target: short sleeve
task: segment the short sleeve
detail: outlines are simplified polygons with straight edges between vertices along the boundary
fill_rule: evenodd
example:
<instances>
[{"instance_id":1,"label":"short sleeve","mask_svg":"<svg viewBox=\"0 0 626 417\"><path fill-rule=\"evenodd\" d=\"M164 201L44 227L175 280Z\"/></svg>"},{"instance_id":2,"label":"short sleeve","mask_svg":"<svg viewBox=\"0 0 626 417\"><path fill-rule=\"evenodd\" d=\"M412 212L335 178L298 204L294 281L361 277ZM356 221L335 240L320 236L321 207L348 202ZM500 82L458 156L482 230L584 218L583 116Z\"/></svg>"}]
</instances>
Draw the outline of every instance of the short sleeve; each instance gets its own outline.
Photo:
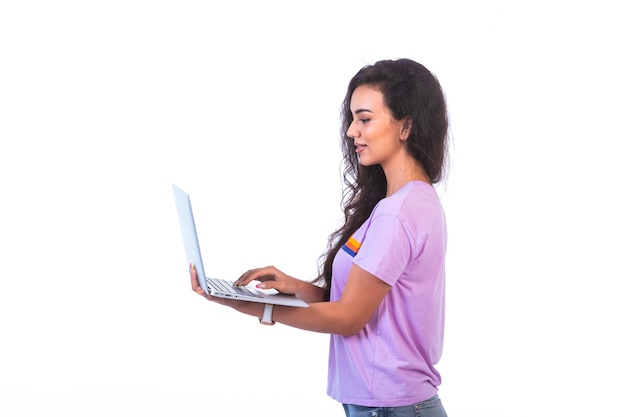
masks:
<instances>
[{"instance_id":1,"label":"short sleeve","mask_svg":"<svg viewBox=\"0 0 626 417\"><path fill-rule=\"evenodd\" d=\"M412 238L399 216L386 214L374 217L364 237L360 249L352 261L357 265L386 283L393 286L407 268L413 256Z\"/></svg>"}]
</instances>

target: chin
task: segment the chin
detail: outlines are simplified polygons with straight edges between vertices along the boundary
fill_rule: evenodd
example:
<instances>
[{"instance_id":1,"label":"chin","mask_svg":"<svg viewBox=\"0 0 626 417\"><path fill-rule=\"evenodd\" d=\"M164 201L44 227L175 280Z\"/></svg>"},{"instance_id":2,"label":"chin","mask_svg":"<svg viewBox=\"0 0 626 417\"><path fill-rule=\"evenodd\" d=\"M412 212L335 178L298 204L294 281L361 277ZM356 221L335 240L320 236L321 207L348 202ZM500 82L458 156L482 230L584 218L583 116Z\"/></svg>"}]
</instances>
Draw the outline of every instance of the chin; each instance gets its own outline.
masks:
<instances>
[{"instance_id":1,"label":"chin","mask_svg":"<svg viewBox=\"0 0 626 417\"><path fill-rule=\"evenodd\" d=\"M372 166L377 164L376 163L368 160L367 158L363 159L364 158L359 158L359 161L360 165L368 167L368 166Z\"/></svg>"}]
</instances>

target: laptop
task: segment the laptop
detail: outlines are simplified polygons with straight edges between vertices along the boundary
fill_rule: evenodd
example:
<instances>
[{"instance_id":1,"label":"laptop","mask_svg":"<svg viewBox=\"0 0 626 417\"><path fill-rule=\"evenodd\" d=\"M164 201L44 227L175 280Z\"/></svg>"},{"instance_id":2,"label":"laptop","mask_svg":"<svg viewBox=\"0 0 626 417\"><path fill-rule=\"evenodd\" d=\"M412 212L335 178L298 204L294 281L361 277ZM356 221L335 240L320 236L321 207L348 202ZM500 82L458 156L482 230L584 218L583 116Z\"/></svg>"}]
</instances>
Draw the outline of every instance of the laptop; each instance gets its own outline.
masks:
<instances>
[{"instance_id":1,"label":"laptop","mask_svg":"<svg viewBox=\"0 0 626 417\"><path fill-rule=\"evenodd\" d=\"M293 295L283 294L279 293L274 290L270 291L261 291L251 287L234 287L234 281L209 277L206 276L203 264L193 216L191 204L189 195L184 191L175 185L173 185L174 198L178 214L187 261L187 265L192 264L195 266L197 272L199 284L206 293L216 297L236 299L246 301L289 306L296 307L308 307L307 303Z\"/></svg>"}]
</instances>

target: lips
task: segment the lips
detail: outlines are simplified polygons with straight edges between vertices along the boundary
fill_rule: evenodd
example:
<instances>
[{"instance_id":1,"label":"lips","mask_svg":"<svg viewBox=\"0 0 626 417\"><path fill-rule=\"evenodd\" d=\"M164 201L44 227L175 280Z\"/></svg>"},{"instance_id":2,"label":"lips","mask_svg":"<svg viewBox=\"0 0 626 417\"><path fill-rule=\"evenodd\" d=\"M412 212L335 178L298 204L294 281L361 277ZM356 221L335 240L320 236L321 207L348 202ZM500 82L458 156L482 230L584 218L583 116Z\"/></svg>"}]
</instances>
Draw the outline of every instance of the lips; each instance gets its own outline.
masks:
<instances>
[{"instance_id":1,"label":"lips","mask_svg":"<svg viewBox=\"0 0 626 417\"><path fill-rule=\"evenodd\" d=\"M355 148L356 153L361 153L366 147L366 145L357 143L354 143L356 150Z\"/></svg>"}]
</instances>

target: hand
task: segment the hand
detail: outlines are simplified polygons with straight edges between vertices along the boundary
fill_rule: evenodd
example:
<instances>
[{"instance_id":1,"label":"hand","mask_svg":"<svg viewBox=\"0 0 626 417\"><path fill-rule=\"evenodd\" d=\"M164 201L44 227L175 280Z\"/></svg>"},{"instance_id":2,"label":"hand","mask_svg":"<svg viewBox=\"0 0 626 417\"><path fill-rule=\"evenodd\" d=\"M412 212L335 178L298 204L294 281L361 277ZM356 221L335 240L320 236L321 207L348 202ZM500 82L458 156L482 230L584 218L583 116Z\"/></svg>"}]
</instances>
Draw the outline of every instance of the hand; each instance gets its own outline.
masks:
<instances>
[{"instance_id":1,"label":"hand","mask_svg":"<svg viewBox=\"0 0 626 417\"><path fill-rule=\"evenodd\" d=\"M264 289L274 289L284 294L296 294L298 290L298 286L299 280L284 273L273 266L269 266L269 267L254 269L248 271L241 276L234 284L237 286L245 286L254 280L261 281L257 288Z\"/></svg>"},{"instance_id":2,"label":"hand","mask_svg":"<svg viewBox=\"0 0 626 417\"><path fill-rule=\"evenodd\" d=\"M249 302L211 296L210 294L206 294L199 284L196 270L194 265L192 264L189 269L191 281L191 287L194 292L210 301L227 306L246 314L258 317L262 316L263 305L259 303Z\"/></svg>"},{"instance_id":3,"label":"hand","mask_svg":"<svg viewBox=\"0 0 626 417\"><path fill-rule=\"evenodd\" d=\"M191 286L193 291L202 296L208 299L214 298L207 294L206 294L199 284L197 276L197 272L194 265L190 264L189 270L191 281Z\"/></svg>"},{"instance_id":4,"label":"hand","mask_svg":"<svg viewBox=\"0 0 626 417\"><path fill-rule=\"evenodd\" d=\"M197 272L194 265L191 264L189 269L191 281L191 287L194 292L210 301L216 302L220 304L228 304L228 300L218 297L214 297L209 294L205 293L198 281Z\"/></svg>"}]
</instances>

